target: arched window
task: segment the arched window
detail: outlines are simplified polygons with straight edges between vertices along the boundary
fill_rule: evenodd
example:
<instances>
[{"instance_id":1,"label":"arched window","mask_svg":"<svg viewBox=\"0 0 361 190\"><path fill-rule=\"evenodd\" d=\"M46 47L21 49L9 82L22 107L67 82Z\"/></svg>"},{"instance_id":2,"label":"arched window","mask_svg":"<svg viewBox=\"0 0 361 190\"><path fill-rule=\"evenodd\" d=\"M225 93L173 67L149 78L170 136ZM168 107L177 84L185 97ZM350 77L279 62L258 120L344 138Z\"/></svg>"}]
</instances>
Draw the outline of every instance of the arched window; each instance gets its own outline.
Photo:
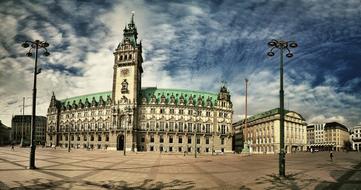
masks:
<instances>
[{"instance_id":1,"label":"arched window","mask_svg":"<svg viewBox=\"0 0 361 190\"><path fill-rule=\"evenodd\" d=\"M132 54L130 54L129 57L129 59L132 59Z\"/></svg>"},{"instance_id":2,"label":"arched window","mask_svg":"<svg viewBox=\"0 0 361 190\"><path fill-rule=\"evenodd\" d=\"M123 56L121 54L119 60L122 61L123 60Z\"/></svg>"},{"instance_id":3,"label":"arched window","mask_svg":"<svg viewBox=\"0 0 361 190\"><path fill-rule=\"evenodd\" d=\"M127 60L127 55L124 55L124 60Z\"/></svg>"}]
</instances>

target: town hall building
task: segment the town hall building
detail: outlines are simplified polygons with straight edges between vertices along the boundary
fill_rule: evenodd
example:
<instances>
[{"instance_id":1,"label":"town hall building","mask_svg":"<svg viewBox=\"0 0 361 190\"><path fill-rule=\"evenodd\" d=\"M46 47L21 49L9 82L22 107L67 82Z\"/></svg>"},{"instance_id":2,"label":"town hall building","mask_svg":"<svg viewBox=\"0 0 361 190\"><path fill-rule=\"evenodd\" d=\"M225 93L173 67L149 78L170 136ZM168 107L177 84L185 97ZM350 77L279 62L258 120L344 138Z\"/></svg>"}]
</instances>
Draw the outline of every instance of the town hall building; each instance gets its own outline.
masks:
<instances>
[{"instance_id":1,"label":"town hall building","mask_svg":"<svg viewBox=\"0 0 361 190\"><path fill-rule=\"evenodd\" d=\"M217 152L232 152L232 139L233 135L232 122L233 109L229 91L223 84L218 93L213 93L189 90L173 89L166 89L153 87L147 88L142 87L142 75L143 71L142 44L137 41L137 31L134 21L134 13L130 22L123 31L123 39L114 51L113 82L112 91L89 94L65 99L57 99L53 92L48 110L47 117L46 146L56 146L64 148L80 148L101 149L125 151L186 152L212 153Z\"/></svg>"}]
</instances>

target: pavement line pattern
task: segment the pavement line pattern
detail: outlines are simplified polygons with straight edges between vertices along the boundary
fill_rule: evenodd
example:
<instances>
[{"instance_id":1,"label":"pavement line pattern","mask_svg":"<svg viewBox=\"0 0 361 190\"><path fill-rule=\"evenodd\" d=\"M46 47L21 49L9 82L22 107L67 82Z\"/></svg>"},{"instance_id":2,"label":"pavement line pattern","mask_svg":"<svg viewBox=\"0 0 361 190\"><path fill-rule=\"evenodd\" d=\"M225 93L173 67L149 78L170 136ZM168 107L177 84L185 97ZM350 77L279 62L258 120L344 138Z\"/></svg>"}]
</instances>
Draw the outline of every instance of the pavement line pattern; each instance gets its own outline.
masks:
<instances>
[{"instance_id":1,"label":"pavement line pattern","mask_svg":"<svg viewBox=\"0 0 361 190\"><path fill-rule=\"evenodd\" d=\"M216 183L219 186L217 187L221 187L223 188L227 186L231 188L236 188L231 186L230 187L227 182L213 175L207 171L198 166L192 162L188 162L188 164L198 171L198 173L202 175L206 175L209 180ZM183 157L179 156L178 157L180 158L184 160L186 160Z\"/></svg>"}]
</instances>

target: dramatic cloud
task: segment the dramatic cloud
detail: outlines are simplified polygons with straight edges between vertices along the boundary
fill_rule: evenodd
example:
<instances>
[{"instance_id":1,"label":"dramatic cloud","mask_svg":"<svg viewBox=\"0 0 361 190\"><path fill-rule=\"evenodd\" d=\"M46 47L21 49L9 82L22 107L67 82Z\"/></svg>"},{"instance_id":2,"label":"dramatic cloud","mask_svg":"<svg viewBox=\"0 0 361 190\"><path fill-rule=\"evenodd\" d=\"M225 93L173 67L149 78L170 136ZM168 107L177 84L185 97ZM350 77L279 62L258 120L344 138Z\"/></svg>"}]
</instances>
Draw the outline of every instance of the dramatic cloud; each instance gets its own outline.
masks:
<instances>
[{"instance_id":1,"label":"dramatic cloud","mask_svg":"<svg viewBox=\"0 0 361 190\"><path fill-rule=\"evenodd\" d=\"M285 60L285 108L301 113L310 122L338 121L351 127L361 122L361 78L360 74L361 30L361 2L357 0L341 2L337 0L327 1L267 1L263 0L245 1L220 1L204 2L184 1L180 2L158 1L101 1L97 2L59 1L27 1L1 1L0 12L0 97L1 120L10 126L11 114L19 114L22 97L31 97L33 60L25 56L26 51L20 47L22 41L30 39L47 40L50 44L51 57L40 57L39 62L44 71L38 76L38 113L45 116L52 90L60 99L83 94L111 90L112 77L113 51L122 39L122 29L130 21L130 11L135 10L135 20L143 47L144 66L143 86L157 86L163 88L182 88L215 92L219 90L222 81L226 81L231 92L234 105L234 119L238 121L244 113L244 79L249 78L249 115L278 107L279 79L279 57L266 58L267 42L271 39L296 40L299 45L293 58ZM30 115L30 105L25 112ZM31 98L26 99L29 106Z\"/></svg>"}]
</instances>

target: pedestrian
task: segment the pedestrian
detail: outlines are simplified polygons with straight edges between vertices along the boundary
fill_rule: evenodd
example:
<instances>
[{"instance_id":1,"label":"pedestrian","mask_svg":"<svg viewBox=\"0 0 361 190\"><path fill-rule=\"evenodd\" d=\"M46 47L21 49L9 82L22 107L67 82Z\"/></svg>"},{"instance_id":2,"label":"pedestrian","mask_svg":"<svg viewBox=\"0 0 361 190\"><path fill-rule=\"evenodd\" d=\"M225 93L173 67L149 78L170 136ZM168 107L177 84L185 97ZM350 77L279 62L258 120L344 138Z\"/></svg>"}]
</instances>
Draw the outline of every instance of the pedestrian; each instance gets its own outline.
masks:
<instances>
[{"instance_id":1,"label":"pedestrian","mask_svg":"<svg viewBox=\"0 0 361 190\"><path fill-rule=\"evenodd\" d=\"M11 150L14 151L14 143L12 143L11 146Z\"/></svg>"},{"instance_id":2,"label":"pedestrian","mask_svg":"<svg viewBox=\"0 0 361 190\"><path fill-rule=\"evenodd\" d=\"M332 162L333 160L333 153L331 149L330 154L330 158Z\"/></svg>"}]
</instances>

